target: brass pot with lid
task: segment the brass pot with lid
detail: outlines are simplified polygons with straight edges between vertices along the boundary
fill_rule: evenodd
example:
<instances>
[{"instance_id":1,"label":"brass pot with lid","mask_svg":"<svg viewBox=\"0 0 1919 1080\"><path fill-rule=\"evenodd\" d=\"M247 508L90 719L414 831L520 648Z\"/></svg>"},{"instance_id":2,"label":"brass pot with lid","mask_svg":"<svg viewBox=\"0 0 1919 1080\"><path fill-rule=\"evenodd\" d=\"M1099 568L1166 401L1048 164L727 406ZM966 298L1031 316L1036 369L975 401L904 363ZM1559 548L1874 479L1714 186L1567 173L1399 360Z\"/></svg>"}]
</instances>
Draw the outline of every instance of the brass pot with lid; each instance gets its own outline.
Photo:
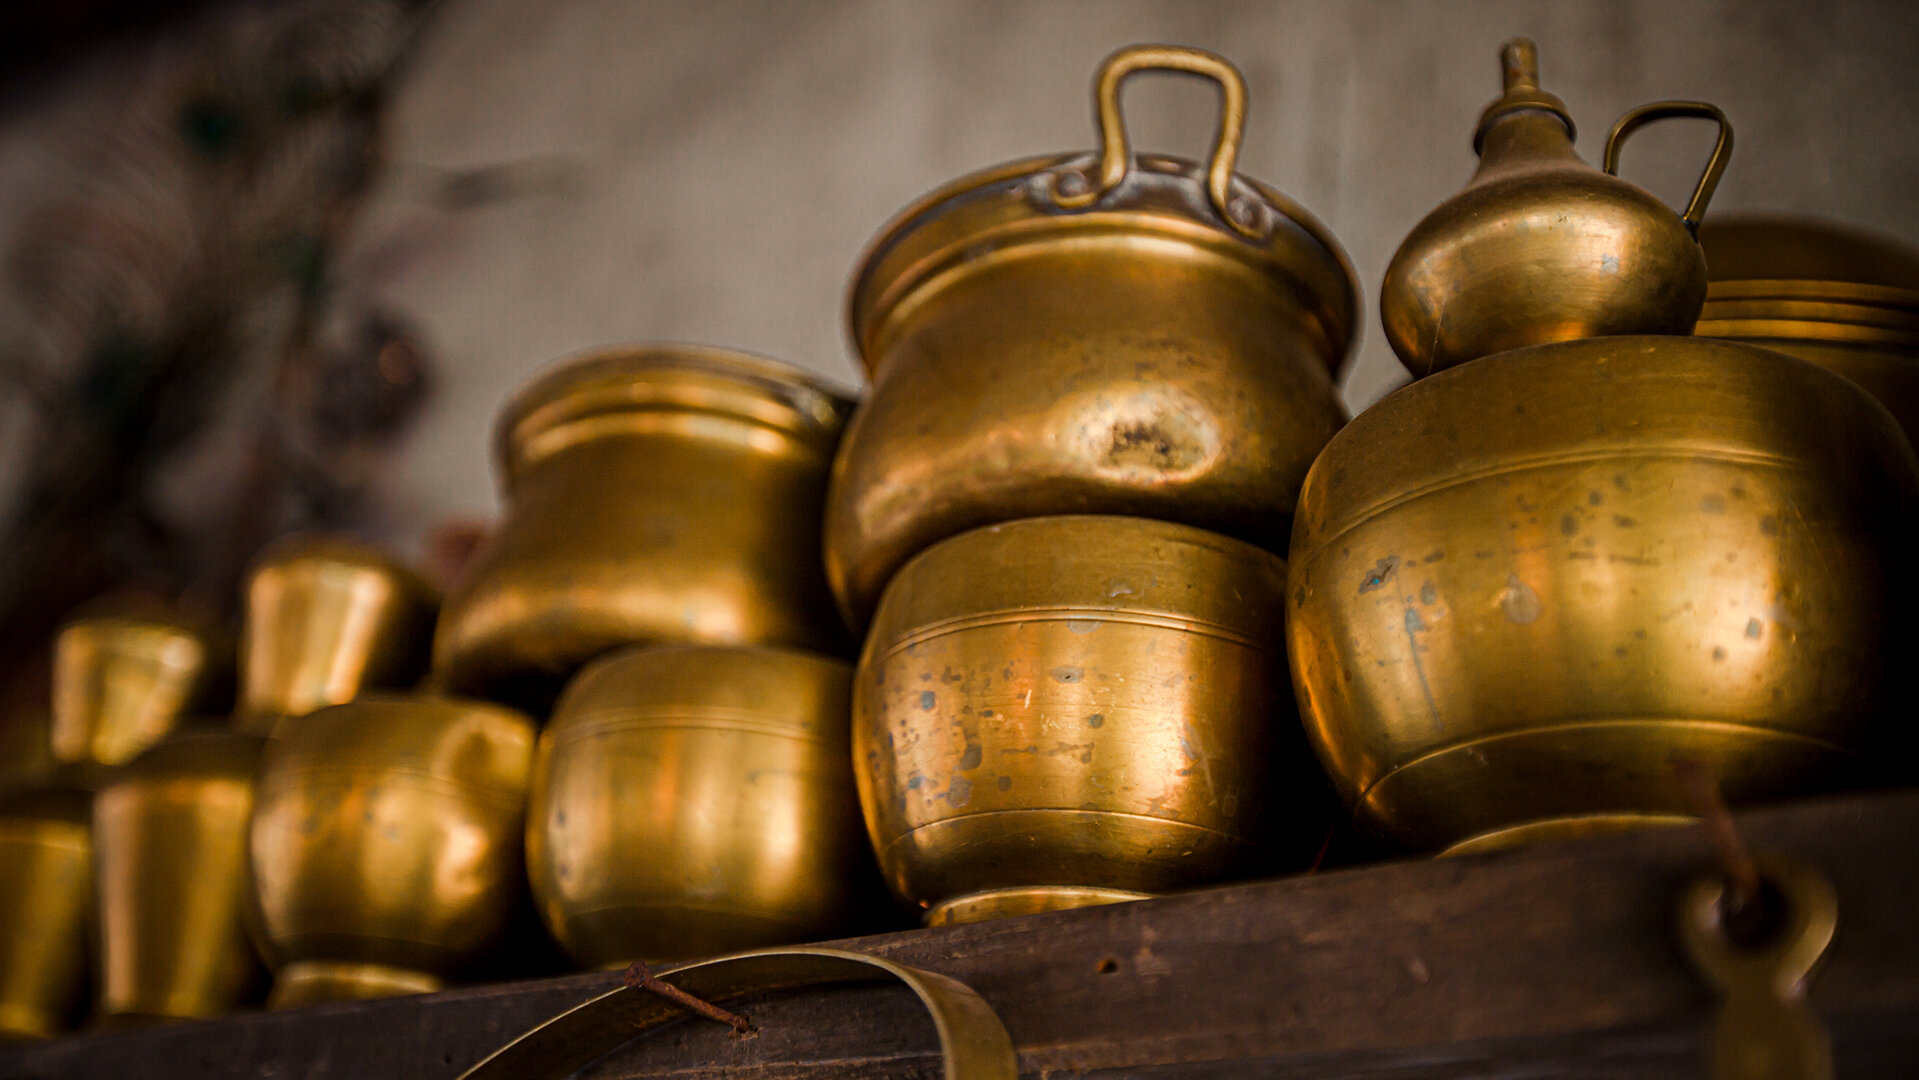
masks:
<instances>
[{"instance_id":1,"label":"brass pot with lid","mask_svg":"<svg viewBox=\"0 0 1919 1080\"><path fill-rule=\"evenodd\" d=\"M1208 52L1167 46L1139 46L1115 52L1101 67L1093 89L1101 150L1012 162L955 180L908 207L872 242L848 290L848 331L874 387L853 418L835 464L824 523L827 573L849 623L864 627L888 578L913 554L946 537L993 522L1053 514L1088 513L1153 517L1212 529L1275 549L1282 548L1297 489L1313 457L1347 418L1333 380L1355 337L1359 287L1344 253L1326 229L1286 196L1234 171L1247 112L1244 79L1229 62ZM1120 106L1120 87L1132 74L1174 71L1211 80L1222 90L1222 118L1212 157L1206 164L1132 152Z\"/></svg>"},{"instance_id":2,"label":"brass pot with lid","mask_svg":"<svg viewBox=\"0 0 1919 1080\"><path fill-rule=\"evenodd\" d=\"M1505 94L1485 109L1473 140L1481 164L1467 187L1426 216L1404 240L1388 266L1379 305L1388 341L1416 378L1497 351L1537 344L1619 334L1688 334L1697 318L1706 290L1706 263L1693 236L1730 156L1733 132L1721 111L1708 103L1667 101L1640 106L1621 117L1607 138L1602 171L1583 163L1573 148L1574 124L1561 99L1540 89L1536 46L1517 38L1501 49ZM1648 192L1615 176L1625 139L1647 124L1668 117L1701 117L1718 123L1719 139L1682 217Z\"/></svg>"},{"instance_id":3,"label":"brass pot with lid","mask_svg":"<svg viewBox=\"0 0 1919 1080\"><path fill-rule=\"evenodd\" d=\"M687 345L644 345L609 349L569 361L535 381L510 403L496 428L496 463L510 508L504 523L486 539L446 598L434 640L434 670L449 690L544 708L574 671L598 654L635 643L784 644L833 652L846 648L820 566L819 515L827 473L851 401L798 367L737 352Z\"/></svg>"}]
</instances>

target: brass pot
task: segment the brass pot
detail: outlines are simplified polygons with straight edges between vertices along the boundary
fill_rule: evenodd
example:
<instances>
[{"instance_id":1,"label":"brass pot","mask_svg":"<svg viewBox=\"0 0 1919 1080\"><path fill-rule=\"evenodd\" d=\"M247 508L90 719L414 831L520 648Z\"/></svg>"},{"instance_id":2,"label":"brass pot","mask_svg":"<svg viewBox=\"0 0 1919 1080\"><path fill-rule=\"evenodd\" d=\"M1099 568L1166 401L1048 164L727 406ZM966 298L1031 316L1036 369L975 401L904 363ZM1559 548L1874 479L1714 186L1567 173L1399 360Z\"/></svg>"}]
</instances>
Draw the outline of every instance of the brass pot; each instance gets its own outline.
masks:
<instances>
[{"instance_id":1,"label":"brass pot","mask_svg":"<svg viewBox=\"0 0 1919 1080\"><path fill-rule=\"evenodd\" d=\"M166 612L129 609L78 618L64 625L55 638L51 703L51 743L54 757L61 762L115 765L130 761L171 732L185 713L209 705L220 681L231 676L231 658L217 638L204 627Z\"/></svg>"},{"instance_id":2,"label":"brass pot","mask_svg":"<svg viewBox=\"0 0 1919 1080\"><path fill-rule=\"evenodd\" d=\"M95 796L93 811L100 935L97 1013L109 1025L223 1015L256 1000L263 972L245 927L251 895L247 855L247 827L254 803L255 779L263 739L219 730L178 733L115 772Z\"/></svg>"},{"instance_id":3,"label":"brass pot","mask_svg":"<svg viewBox=\"0 0 1919 1080\"><path fill-rule=\"evenodd\" d=\"M613 349L561 366L518 395L497 427L497 456L511 508L504 524L487 539L447 598L434 641L434 667L453 690L533 703L548 702L561 681L589 659L612 649L639 642L777 643L829 650L845 647L819 565L819 512L826 474L849 402L799 368L742 354L679 344Z\"/></svg>"},{"instance_id":4,"label":"brass pot","mask_svg":"<svg viewBox=\"0 0 1919 1080\"><path fill-rule=\"evenodd\" d=\"M1360 416L1328 446L1305 483L1294 533L1288 640L1301 711L1315 748L1363 826L1410 850L1476 846L1677 816L1687 811L1669 759L1684 750L1712 764L1732 801L1765 800L1870 780L1881 737L1919 704L1899 666L1913 646L1905 615L1919 599L1912 562L1919 466L1890 414L1849 381L1767 349L1697 338L1617 337L1532 347L1478 360L1405 387Z\"/></svg>"},{"instance_id":5,"label":"brass pot","mask_svg":"<svg viewBox=\"0 0 1919 1080\"><path fill-rule=\"evenodd\" d=\"M851 666L836 659L790 649L683 646L623 650L589 665L569 685L540 741L528 814L527 849L533 893L546 923L578 963L587 967L690 957L819 938L846 926L859 882L872 879L850 767L847 735Z\"/></svg>"},{"instance_id":6,"label":"brass pot","mask_svg":"<svg viewBox=\"0 0 1919 1080\"><path fill-rule=\"evenodd\" d=\"M848 295L849 333L873 382L872 395L856 413L834 466L824 525L827 574L849 624L864 626L887 580L910 556L945 537L992 522L1061 513L1127 514L1188 523L1282 550L1295 497L1312 458L1347 418L1333 379L1354 339L1359 287L1343 252L1326 229L1284 195L1232 171L1245 121L1244 81L1230 62L1199 50L1143 45L1109 56L1094 85L1102 150L1017 161L959 179L902 211L868 249ZM1217 81L1224 99L1221 133L1210 163L1131 153L1118 99L1122 80L1147 69L1182 72Z\"/></svg>"},{"instance_id":7,"label":"brass pot","mask_svg":"<svg viewBox=\"0 0 1919 1080\"><path fill-rule=\"evenodd\" d=\"M249 843L263 949L280 970L269 1002L276 1007L434 991L500 943L510 925L521 894L525 797L537 728L527 716L497 706L450 698L370 694L350 703L279 721L263 757Z\"/></svg>"},{"instance_id":8,"label":"brass pot","mask_svg":"<svg viewBox=\"0 0 1919 1080\"><path fill-rule=\"evenodd\" d=\"M1481 163L1470 184L1419 222L1394 255L1382 284L1380 308L1388 342L1416 377L1497 352L1534 344L1620 334L1688 334L1698 316L1706 287L1706 265L1693 236L1731 153L1732 129L1716 106L1695 102L1657 102L1630 111L1616 123L1606 142L1603 172L1583 163L1573 149L1574 124L1560 99L1539 89L1536 49L1530 40L1514 39L1501 50L1505 94L1485 109L1473 141ZM1682 218L1649 193L1615 176L1622 143L1645 124L1669 117L1700 117L1718 122L1719 140Z\"/></svg>"},{"instance_id":9,"label":"brass pot","mask_svg":"<svg viewBox=\"0 0 1919 1080\"><path fill-rule=\"evenodd\" d=\"M1740 215L1716 220L1702 227L1698 236L1708 264L1707 297L1695 330L1698 335L1745 341L1781 351L1837 372L1864 387L1891 410L1910 438L1919 435L1919 252L1892 240L1822 219L1771 215Z\"/></svg>"},{"instance_id":10,"label":"brass pot","mask_svg":"<svg viewBox=\"0 0 1919 1080\"><path fill-rule=\"evenodd\" d=\"M1261 870L1303 865L1324 834L1323 785L1296 723L1283 657L1285 563L1261 548L1189 527L1136 517L1067 516L1021 520L971 531L932 546L905 565L885 592L855 680L852 748L866 824L883 873L897 895L931 909L930 922L956 922L1134 898Z\"/></svg>"},{"instance_id":11,"label":"brass pot","mask_svg":"<svg viewBox=\"0 0 1919 1080\"><path fill-rule=\"evenodd\" d=\"M301 535L272 545L256 562L247 581L240 667L240 725L263 735L279 716L297 716L354 699L363 689L411 686L425 670L438 595L424 580L380 550L342 537Z\"/></svg>"},{"instance_id":12,"label":"brass pot","mask_svg":"<svg viewBox=\"0 0 1919 1080\"><path fill-rule=\"evenodd\" d=\"M85 1009L93 901L93 854L90 830L92 791L69 774L60 780L0 796L0 1042L50 1037L73 1026Z\"/></svg>"}]
</instances>

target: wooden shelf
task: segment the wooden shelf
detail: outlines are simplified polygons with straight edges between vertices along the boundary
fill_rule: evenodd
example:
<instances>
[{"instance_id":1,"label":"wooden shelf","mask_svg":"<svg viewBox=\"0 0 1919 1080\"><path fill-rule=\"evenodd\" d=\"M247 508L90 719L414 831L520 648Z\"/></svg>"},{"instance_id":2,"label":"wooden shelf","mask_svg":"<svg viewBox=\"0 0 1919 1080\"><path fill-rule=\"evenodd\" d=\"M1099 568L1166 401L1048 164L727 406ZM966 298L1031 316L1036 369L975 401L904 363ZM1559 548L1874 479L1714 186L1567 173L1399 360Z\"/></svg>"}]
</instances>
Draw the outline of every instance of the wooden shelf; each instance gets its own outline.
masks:
<instances>
[{"instance_id":1,"label":"wooden shelf","mask_svg":"<svg viewBox=\"0 0 1919 1080\"><path fill-rule=\"evenodd\" d=\"M1672 930L1678 890L1710 864L1699 830L1670 829L1458 859L1401 862L1031 918L857 939L843 944L963 979L997 1008L1019 1049L1024 1074L1189 1078L1243 1076L1410 1078L1536 1076L1701 1077L1714 997L1680 957ZM0 1077L240 1077L284 1079L453 1077L528 1027L617 984L618 975L592 974L58 1041L0 1054ZM1901 790L1744 813L1740 830L1752 847L1807 859L1829 874L1840 895L1839 932L1812 984L1810 1000L1833 1034L1839 1076L1909 1076L1919 1055L1919 794ZM739 1005L762 1029L745 1041L706 1021L685 1021L618 1051L580 1074L602 1080L631 1077L832 1078L940 1075L930 1022L903 989L876 984L778 995Z\"/></svg>"}]
</instances>

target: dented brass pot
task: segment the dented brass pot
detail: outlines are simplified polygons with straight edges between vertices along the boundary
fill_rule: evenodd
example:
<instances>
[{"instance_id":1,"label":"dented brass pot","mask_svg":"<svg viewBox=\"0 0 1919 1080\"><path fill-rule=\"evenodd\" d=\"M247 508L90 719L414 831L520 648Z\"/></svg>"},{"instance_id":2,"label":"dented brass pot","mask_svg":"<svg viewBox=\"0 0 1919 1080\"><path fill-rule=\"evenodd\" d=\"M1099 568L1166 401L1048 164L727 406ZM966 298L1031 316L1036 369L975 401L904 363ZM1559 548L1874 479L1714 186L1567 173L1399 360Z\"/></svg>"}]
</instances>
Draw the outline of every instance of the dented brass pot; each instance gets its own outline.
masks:
<instances>
[{"instance_id":1,"label":"dented brass pot","mask_svg":"<svg viewBox=\"0 0 1919 1080\"><path fill-rule=\"evenodd\" d=\"M538 380L510 404L496 429L498 465L510 506L506 522L486 540L446 600L435 638L434 667L450 689L508 700L546 704L571 672L601 652L641 642L778 643L831 651L845 646L819 564L819 510L828 469L850 402L797 367L742 354L681 344L612 349L570 362Z\"/></svg>"},{"instance_id":2,"label":"dented brass pot","mask_svg":"<svg viewBox=\"0 0 1919 1080\"><path fill-rule=\"evenodd\" d=\"M1246 116L1244 80L1230 62L1199 50L1142 45L1108 57L1094 85L1101 151L1022 160L961 178L905 209L868 249L848 295L849 333L873 382L872 394L854 416L834 468L825 521L826 570L847 621L864 627L887 580L913 554L946 537L992 522L1061 513L1118 513L1189 523L1281 550L1298 487L1317 452L1346 419L1333 379L1355 337L1358 285L1344 254L1326 229L1284 195L1233 171ZM1132 153L1118 99L1123 80L1141 71L1174 71L1214 80L1224 97L1221 131L1209 163Z\"/></svg>"},{"instance_id":3,"label":"dented brass pot","mask_svg":"<svg viewBox=\"0 0 1919 1080\"><path fill-rule=\"evenodd\" d=\"M546 923L579 964L589 967L696 956L818 939L848 927L860 884L874 882L849 761L848 724L851 666L833 658L789 649L672 646L624 650L591 664L570 684L541 740L528 816L527 848L532 889Z\"/></svg>"},{"instance_id":4,"label":"dented brass pot","mask_svg":"<svg viewBox=\"0 0 1919 1080\"><path fill-rule=\"evenodd\" d=\"M410 687L425 670L438 595L422 578L378 549L340 536L295 536L271 546L255 563L247 582L240 665L240 725L263 735L280 716L296 716L353 699L364 688Z\"/></svg>"},{"instance_id":5,"label":"dented brass pot","mask_svg":"<svg viewBox=\"0 0 1919 1080\"><path fill-rule=\"evenodd\" d=\"M1302 715L1319 754L1362 825L1409 850L1438 850L1672 819L1688 810L1670 760L1683 751L1709 763L1733 802L1783 797L1876 779L1884 737L1919 705L1901 666L1912 653L1909 613L1919 596L1913 561L1919 466L1892 417L1854 384L1768 349L1703 338L1610 337L1532 347L1474 361L1403 388L1363 414L1330 444L1306 481L1292 543L1288 638Z\"/></svg>"},{"instance_id":6,"label":"dented brass pot","mask_svg":"<svg viewBox=\"0 0 1919 1080\"><path fill-rule=\"evenodd\" d=\"M247 827L254 803L255 779L263 739L224 731L193 730L177 733L118 770L101 786L93 805L100 940L97 1016L105 1023L117 1025L223 1015L256 1000L264 974L245 927L251 894L247 854Z\"/></svg>"},{"instance_id":7,"label":"dented brass pot","mask_svg":"<svg viewBox=\"0 0 1919 1080\"><path fill-rule=\"evenodd\" d=\"M0 1042L50 1037L73 1026L86 1009L94 875L90 824L92 789L68 769L58 778L0 797Z\"/></svg>"},{"instance_id":8,"label":"dented brass pot","mask_svg":"<svg viewBox=\"0 0 1919 1080\"><path fill-rule=\"evenodd\" d=\"M521 893L525 798L536 732L532 719L511 710L473 701L422 695L367 694L354 701L279 721L265 752L249 835L263 949L279 970L270 1001L276 1007L434 991L499 944L511 924Z\"/></svg>"},{"instance_id":9,"label":"dented brass pot","mask_svg":"<svg viewBox=\"0 0 1919 1080\"><path fill-rule=\"evenodd\" d=\"M854 683L854 761L866 823L884 875L898 896L928 908L930 923L957 922L1107 902L1304 864L1325 833L1324 788L1295 718L1283 651L1285 562L1251 545L1190 527L1135 517L1063 516L1016 521L969 531L928 548L900 570L882 600Z\"/></svg>"}]
</instances>

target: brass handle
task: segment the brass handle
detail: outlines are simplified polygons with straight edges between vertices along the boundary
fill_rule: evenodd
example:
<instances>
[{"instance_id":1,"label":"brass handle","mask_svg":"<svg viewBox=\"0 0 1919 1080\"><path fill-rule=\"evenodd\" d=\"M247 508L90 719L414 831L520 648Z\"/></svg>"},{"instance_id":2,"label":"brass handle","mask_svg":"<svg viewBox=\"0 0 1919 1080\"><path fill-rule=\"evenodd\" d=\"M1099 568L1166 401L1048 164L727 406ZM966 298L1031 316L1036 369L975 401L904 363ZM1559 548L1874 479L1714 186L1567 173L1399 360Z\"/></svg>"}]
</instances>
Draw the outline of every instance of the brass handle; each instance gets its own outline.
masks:
<instances>
[{"instance_id":1,"label":"brass handle","mask_svg":"<svg viewBox=\"0 0 1919 1080\"><path fill-rule=\"evenodd\" d=\"M949 977L867 955L833 949L802 947L757 951L662 969L657 978L697 997L713 1001L794 988L850 982L890 976L910 987L932 1015L941 1045L946 1080L1018 1080L1018 1065L1010 1038L993 1009L965 984ZM519 1036L461 1075L460 1080L531 1080L566 1077L645 1031L686 1015L681 1008L641 988L628 986L613 990L554 1017Z\"/></svg>"},{"instance_id":2,"label":"brass handle","mask_svg":"<svg viewBox=\"0 0 1919 1080\"><path fill-rule=\"evenodd\" d=\"M1149 70L1178 72L1211 79L1221 88L1220 124L1207 172L1207 190L1214 211L1236 231L1251 239L1262 238L1255 223L1240 220L1243 215L1233 214L1230 187L1245 128L1247 93L1242 73L1226 58L1200 49L1161 45L1138 45L1117 50L1104 61L1095 79L1094 96L1101 150L1096 187L1070 192L1061 190L1056 176L1052 194L1057 205L1069 209L1089 206L1122 184L1131 166L1131 152L1120 100L1122 84L1130 75Z\"/></svg>"},{"instance_id":3,"label":"brass handle","mask_svg":"<svg viewBox=\"0 0 1919 1080\"><path fill-rule=\"evenodd\" d=\"M1681 117L1712 119L1718 124L1719 135L1705 169L1682 216L1689 232L1696 232L1706 208L1725 170L1733 145L1733 132L1729 120L1719 108L1708 103L1685 101L1661 101L1640 106L1621 116L1610 132L1604 149L1603 168L1606 173L1616 176L1620 149L1626 138L1646 125L1663 119Z\"/></svg>"}]
</instances>

